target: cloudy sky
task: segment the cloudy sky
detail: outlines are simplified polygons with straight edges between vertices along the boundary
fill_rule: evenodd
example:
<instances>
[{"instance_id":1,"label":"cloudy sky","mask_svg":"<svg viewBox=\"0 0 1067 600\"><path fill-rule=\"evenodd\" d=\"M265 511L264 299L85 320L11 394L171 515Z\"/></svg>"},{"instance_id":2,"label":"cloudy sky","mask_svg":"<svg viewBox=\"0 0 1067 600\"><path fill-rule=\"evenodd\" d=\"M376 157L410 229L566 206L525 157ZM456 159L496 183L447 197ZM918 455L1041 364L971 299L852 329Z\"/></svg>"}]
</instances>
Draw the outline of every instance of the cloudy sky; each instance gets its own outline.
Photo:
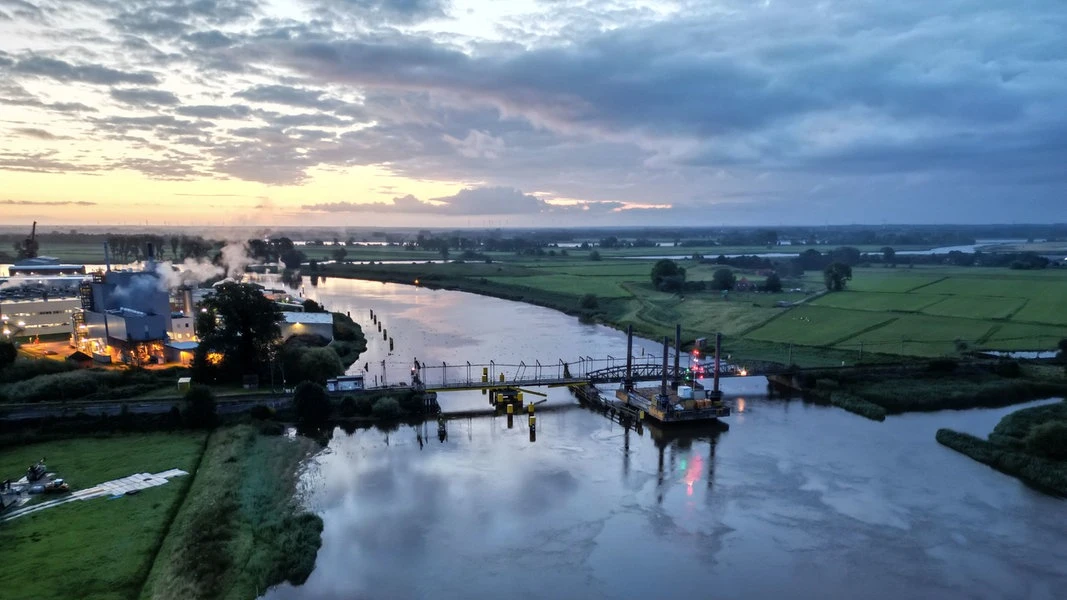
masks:
<instances>
[{"instance_id":1,"label":"cloudy sky","mask_svg":"<svg viewBox=\"0 0 1067 600\"><path fill-rule=\"evenodd\" d=\"M1062 0L895 2L859 0L0 0L0 223L37 221L59 224L267 224L484 226L630 224L777 224L1067 221L1067 4Z\"/></svg>"}]
</instances>

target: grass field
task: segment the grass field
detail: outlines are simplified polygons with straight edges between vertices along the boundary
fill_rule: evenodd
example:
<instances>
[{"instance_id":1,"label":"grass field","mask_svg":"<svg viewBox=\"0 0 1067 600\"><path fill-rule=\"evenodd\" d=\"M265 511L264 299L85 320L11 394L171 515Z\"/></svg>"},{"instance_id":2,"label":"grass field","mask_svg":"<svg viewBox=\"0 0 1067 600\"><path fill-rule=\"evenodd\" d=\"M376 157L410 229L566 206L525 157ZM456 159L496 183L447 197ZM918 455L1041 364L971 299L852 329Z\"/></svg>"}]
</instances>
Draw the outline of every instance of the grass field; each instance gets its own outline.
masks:
<instances>
[{"instance_id":1,"label":"grass field","mask_svg":"<svg viewBox=\"0 0 1067 600\"><path fill-rule=\"evenodd\" d=\"M319 545L322 522L317 516L300 514L293 498L298 465L316 445L308 439L258 435L250 425L216 430L209 440L201 467L165 541L140 596L145 599L245 599L258 597L268 587L287 579L303 584L312 569Z\"/></svg>"},{"instance_id":2,"label":"grass field","mask_svg":"<svg viewBox=\"0 0 1067 600\"><path fill-rule=\"evenodd\" d=\"M812 296L823 289L821 273L809 272L801 279L784 281L786 288L800 287L804 293L732 293L726 301L714 290L689 291L681 295L654 290L648 278L654 261L604 259L596 262L574 255L567 257L541 257L497 263L329 266L328 274L405 282L418 278L429 284L500 296L578 313L580 296L592 293L599 298L598 319L622 327L631 323L640 334L654 338L673 335L674 323L681 323L687 339L723 332L740 355L763 360L792 360L803 366L891 360L892 356L936 357L973 349L1028 350L1052 349L1067 333L1067 312L1062 304L1067 295L1067 270L1020 271L1003 269L925 266L916 268L856 268L846 291ZM679 263L687 269L687 281L709 281L720 266L684 260ZM761 284L762 275L739 269L737 275ZM795 303L811 296L808 302L792 308L776 308L777 303ZM794 346L791 354L781 348Z\"/></svg>"},{"instance_id":3,"label":"grass field","mask_svg":"<svg viewBox=\"0 0 1067 600\"><path fill-rule=\"evenodd\" d=\"M38 600L78 598L125 599L138 597L162 537L192 478L184 477L134 496L115 499L96 499L65 504L0 525L0 547L4 548L4 560L0 561L0 595L7 600ZM150 434L77 439L29 445L0 452L0 469L5 478L21 476L29 464L44 457L50 470L69 481L74 489L79 489L140 472L157 472L173 468L192 471L203 448L203 434Z\"/></svg>"},{"instance_id":4,"label":"grass field","mask_svg":"<svg viewBox=\"0 0 1067 600\"><path fill-rule=\"evenodd\" d=\"M1041 271L1018 271L1000 269L944 267L919 269L854 269L854 277L846 291L824 295L805 307L794 309L787 318L779 318L749 333L751 338L773 342L824 345L832 344L839 348L857 350L862 346L866 351L918 356L955 355L960 349L1029 350L1053 349L1059 339L1067 338L1067 316L1063 300L1067 295L1067 271L1056 269ZM813 325L826 332L812 332Z\"/></svg>"}]
</instances>

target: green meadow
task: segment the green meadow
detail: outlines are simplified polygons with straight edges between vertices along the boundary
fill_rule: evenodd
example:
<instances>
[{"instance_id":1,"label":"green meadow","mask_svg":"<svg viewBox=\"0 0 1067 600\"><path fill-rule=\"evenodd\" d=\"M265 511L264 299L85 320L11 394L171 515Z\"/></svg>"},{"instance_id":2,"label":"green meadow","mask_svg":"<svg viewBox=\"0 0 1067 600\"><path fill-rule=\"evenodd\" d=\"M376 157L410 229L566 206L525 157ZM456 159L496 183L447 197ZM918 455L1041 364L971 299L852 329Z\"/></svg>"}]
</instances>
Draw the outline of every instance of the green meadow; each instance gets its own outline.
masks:
<instances>
[{"instance_id":1,"label":"green meadow","mask_svg":"<svg viewBox=\"0 0 1067 600\"><path fill-rule=\"evenodd\" d=\"M845 363L891 361L901 357L931 357L954 355L970 350L1052 350L1067 333L1067 270L1051 269L1040 271L929 266L914 268L856 268L845 292L825 293L821 273L809 272L802 278L782 281L786 291L774 294L755 291L732 292L726 297L714 289L693 290L680 294L655 290L648 279L654 261L620 258L589 259L587 255L572 250L570 257L512 257L494 262L400 265L329 265L327 274L408 283L418 279L425 284L509 298L590 316L622 328L631 323L640 334L654 338L673 335L674 325L681 322L686 340L725 333L729 350L743 357L816 366ZM718 265L682 260L689 281L711 281ZM734 268L737 278L761 285L766 274ZM596 295L595 308L579 306L582 296Z\"/></svg>"}]
</instances>

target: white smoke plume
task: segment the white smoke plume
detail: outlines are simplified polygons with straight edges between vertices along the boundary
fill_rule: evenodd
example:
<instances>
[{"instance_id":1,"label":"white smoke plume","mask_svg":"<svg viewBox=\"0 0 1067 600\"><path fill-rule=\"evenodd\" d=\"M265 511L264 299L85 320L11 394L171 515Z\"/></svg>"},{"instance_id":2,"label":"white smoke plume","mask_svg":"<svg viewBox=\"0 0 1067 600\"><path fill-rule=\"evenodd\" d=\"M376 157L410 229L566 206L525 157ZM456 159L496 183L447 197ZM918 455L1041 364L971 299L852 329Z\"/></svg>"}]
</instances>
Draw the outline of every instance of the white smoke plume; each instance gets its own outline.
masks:
<instances>
[{"instance_id":1,"label":"white smoke plume","mask_svg":"<svg viewBox=\"0 0 1067 600\"><path fill-rule=\"evenodd\" d=\"M247 242L229 242L221 249L222 263L225 265L228 276L234 279L239 279L243 276L246 267L254 262L248 253Z\"/></svg>"},{"instance_id":2,"label":"white smoke plume","mask_svg":"<svg viewBox=\"0 0 1067 600\"><path fill-rule=\"evenodd\" d=\"M161 290L168 290L185 285L193 286L213 278L224 275L239 281L243 276L246 267L254 261L248 254L246 243L233 241L226 244L221 251L221 266L204 259L199 260L188 258L181 263L164 262L157 264L156 271L159 276L159 286Z\"/></svg>"},{"instance_id":3,"label":"white smoke plume","mask_svg":"<svg viewBox=\"0 0 1067 600\"><path fill-rule=\"evenodd\" d=\"M0 290L11 289L21 287L48 288L58 289L71 288L76 290L81 280L73 279L64 280L50 279L42 279L41 277L31 276L15 275L0 283Z\"/></svg>"}]
</instances>

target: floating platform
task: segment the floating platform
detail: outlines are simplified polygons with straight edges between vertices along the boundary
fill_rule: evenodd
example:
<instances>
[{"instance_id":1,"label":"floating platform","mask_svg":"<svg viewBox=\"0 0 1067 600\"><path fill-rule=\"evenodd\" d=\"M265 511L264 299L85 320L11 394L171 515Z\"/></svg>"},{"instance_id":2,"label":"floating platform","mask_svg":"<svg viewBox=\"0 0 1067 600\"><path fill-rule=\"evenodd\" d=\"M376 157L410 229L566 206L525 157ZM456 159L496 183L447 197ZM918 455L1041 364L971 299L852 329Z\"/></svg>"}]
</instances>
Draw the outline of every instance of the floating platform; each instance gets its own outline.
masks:
<instances>
[{"instance_id":1,"label":"floating platform","mask_svg":"<svg viewBox=\"0 0 1067 600\"><path fill-rule=\"evenodd\" d=\"M702 389L692 390L700 394L686 394L680 395L678 391L669 389L665 397L661 396L661 388L650 388L618 389L615 396L625 405L644 412L647 416L664 425L679 424L692 424L706 422L716 422L721 418L729 416L731 412L730 408L722 402L721 398L693 397L705 395Z\"/></svg>"}]
</instances>

